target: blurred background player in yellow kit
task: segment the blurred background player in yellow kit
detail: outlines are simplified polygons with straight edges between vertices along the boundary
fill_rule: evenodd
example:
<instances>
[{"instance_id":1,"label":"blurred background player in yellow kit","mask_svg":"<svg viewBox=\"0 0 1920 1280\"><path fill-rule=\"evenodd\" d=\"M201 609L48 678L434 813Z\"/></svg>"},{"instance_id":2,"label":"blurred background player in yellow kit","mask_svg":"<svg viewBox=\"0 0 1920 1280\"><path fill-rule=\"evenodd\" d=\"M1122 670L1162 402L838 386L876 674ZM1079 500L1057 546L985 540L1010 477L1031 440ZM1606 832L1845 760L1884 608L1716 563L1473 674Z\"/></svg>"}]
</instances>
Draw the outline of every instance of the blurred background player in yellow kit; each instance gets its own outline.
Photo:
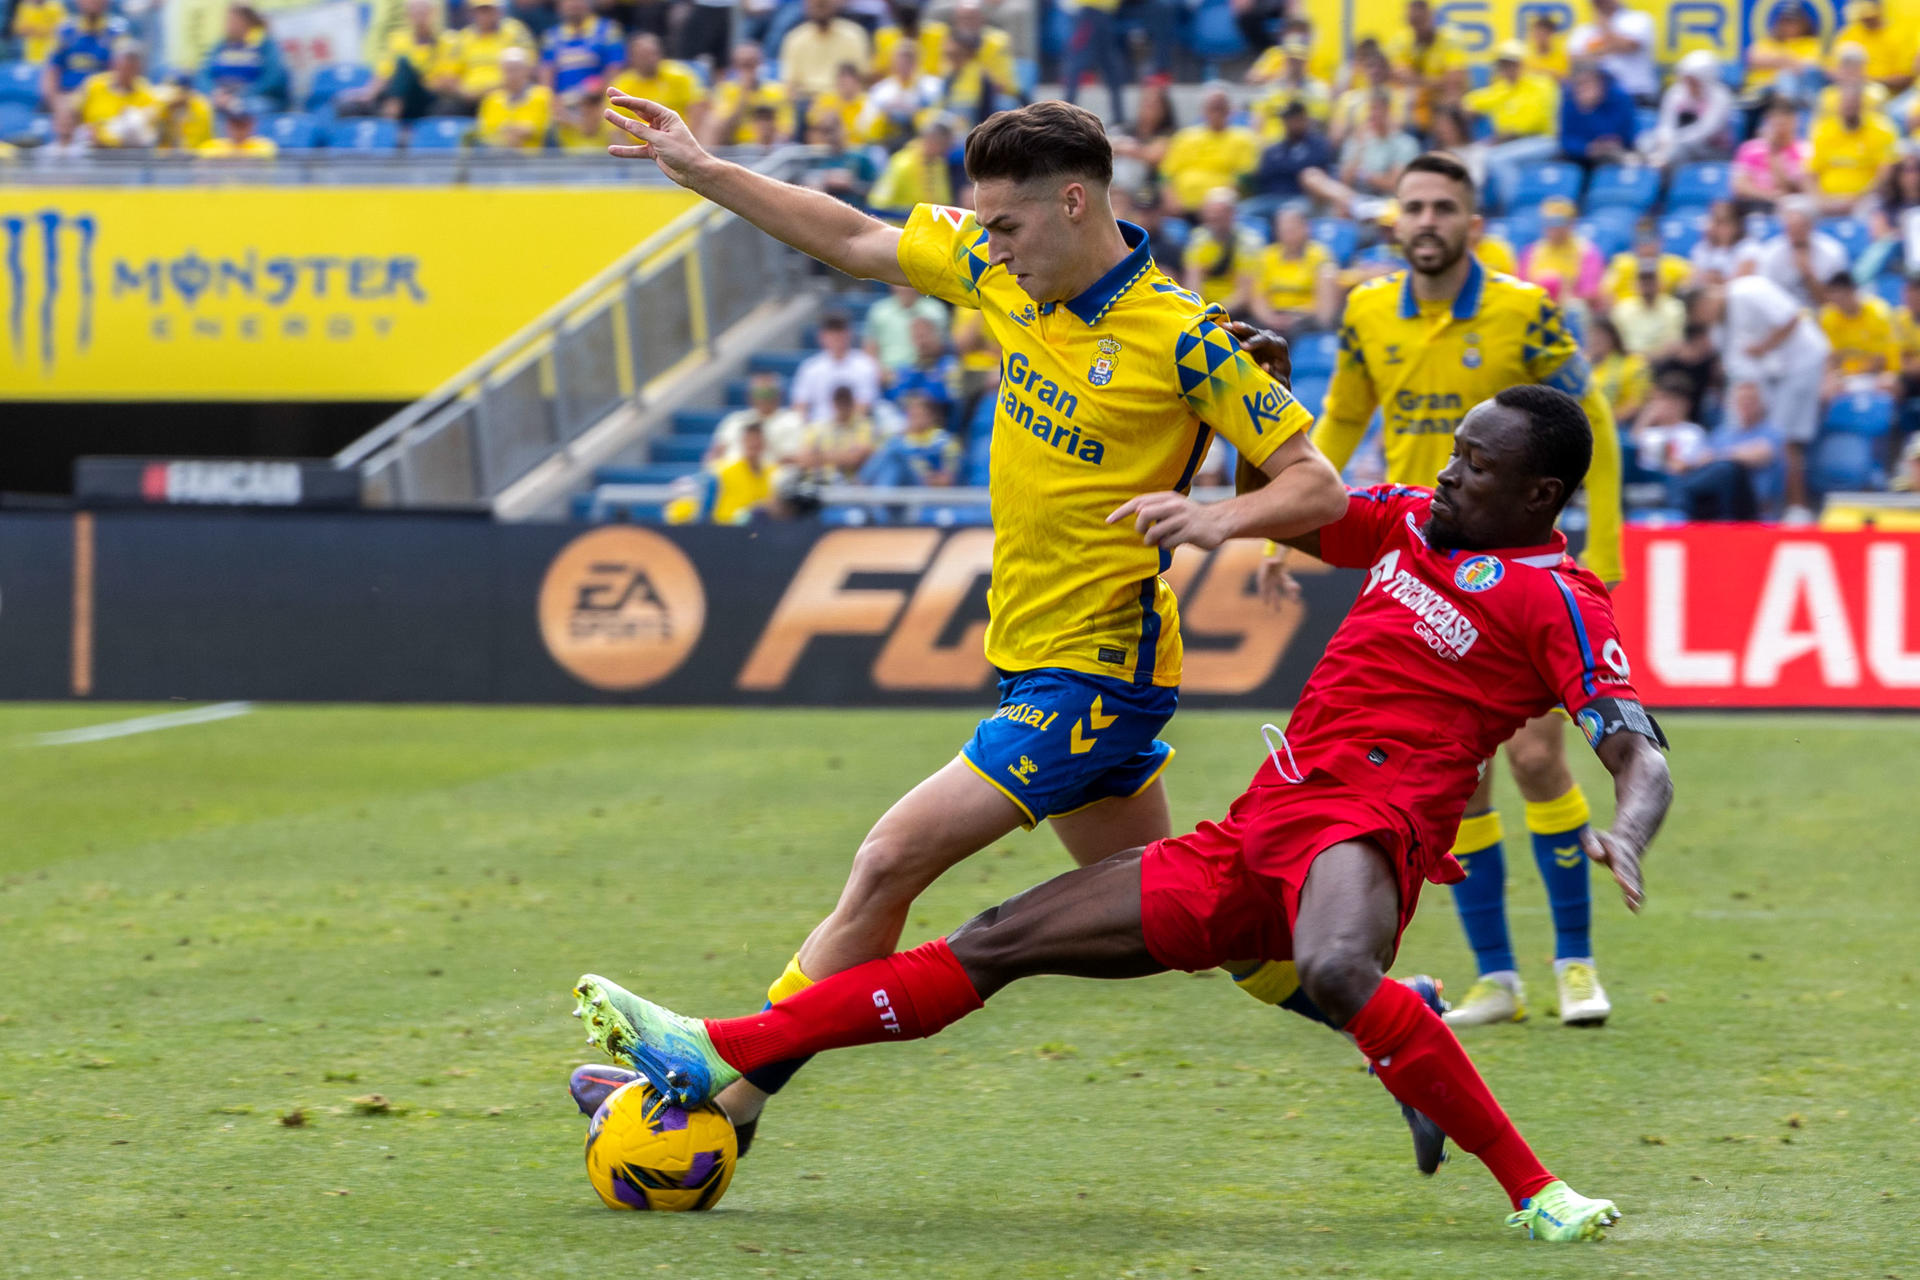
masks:
<instances>
[{"instance_id":1,"label":"blurred background player in yellow kit","mask_svg":"<svg viewBox=\"0 0 1920 1280\"><path fill-rule=\"evenodd\" d=\"M1579 398L1593 426L1594 458L1588 477L1587 566L1609 584L1621 578L1620 452L1614 421L1557 306L1541 287L1486 270L1468 250L1480 227L1473 181L1457 159L1433 152L1412 161L1398 183L1396 237L1411 267L1364 283L1350 294L1342 322L1338 355L1315 442L1336 466L1344 466L1362 440L1377 406L1382 410L1388 482L1430 486L1453 453L1453 431L1468 408L1508 386L1528 382L1549 385ZM1562 719L1552 714L1533 721L1506 746L1509 765L1525 800L1535 859L1547 887L1555 928L1560 1018L1569 1025L1598 1025L1611 1011L1592 956L1588 875L1580 851L1589 805L1566 765ZM1501 821L1491 797L1493 770L1486 771L1453 847L1469 873L1453 893L1481 974L1466 996L1446 1017L1455 1027L1523 1019L1527 1014L1504 912L1505 868ZM1272 587L1282 582L1284 553L1274 553L1265 569ZM1594 654L1596 661L1625 662L1617 653Z\"/></svg>"}]
</instances>

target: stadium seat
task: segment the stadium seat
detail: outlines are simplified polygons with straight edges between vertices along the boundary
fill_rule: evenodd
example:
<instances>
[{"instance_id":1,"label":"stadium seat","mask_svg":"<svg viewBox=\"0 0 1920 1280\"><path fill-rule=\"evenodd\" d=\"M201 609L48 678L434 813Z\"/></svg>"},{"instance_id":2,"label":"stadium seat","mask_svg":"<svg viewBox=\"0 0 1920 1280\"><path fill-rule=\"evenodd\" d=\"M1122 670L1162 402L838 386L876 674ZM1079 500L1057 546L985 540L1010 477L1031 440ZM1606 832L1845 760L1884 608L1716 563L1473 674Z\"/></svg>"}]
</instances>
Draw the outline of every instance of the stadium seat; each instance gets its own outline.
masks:
<instances>
[{"instance_id":1,"label":"stadium seat","mask_svg":"<svg viewBox=\"0 0 1920 1280\"><path fill-rule=\"evenodd\" d=\"M1290 386L1295 399L1309 412L1318 417L1322 411L1330 380L1325 376L1302 375L1297 370Z\"/></svg>"},{"instance_id":2,"label":"stadium seat","mask_svg":"<svg viewBox=\"0 0 1920 1280\"><path fill-rule=\"evenodd\" d=\"M309 111L330 112L333 100L341 91L363 87L372 81L372 69L363 64L336 64L321 67L315 72L305 105Z\"/></svg>"},{"instance_id":3,"label":"stadium seat","mask_svg":"<svg viewBox=\"0 0 1920 1280\"><path fill-rule=\"evenodd\" d=\"M1316 333L1301 336L1291 341L1290 348L1293 369L1296 376L1321 376L1330 375L1334 367L1338 341L1334 333Z\"/></svg>"},{"instance_id":4,"label":"stadium seat","mask_svg":"<svg viewBox=\"0 0 1920 1280\"><path fill-rule=\"evenodd\" d=\"M1544 163L1527 167L1515 191L1505 195L1505 206L1510 212L1522 209L1536 209L1541 202L1551 197L1560 196L1577 201L1580 195L1581 171L1576 165L1558 163Z\"/></svg>"},{"instance_id":5,"label":"stadium seat","mask_svg":"<svg viewBox=\"0 0 1920 1280\"><path fill-rule=\"evenodd\" d=\"M811 353L803 351L769 351L756 353L749 358L748 369L750 373L772 372L789 379L797 370L799 366Z\"/></svg>"},{"instance_id":6,"label":"stadium seat","mask_svg":"<svg viewBox=\"0 0 1920 1280\"><path fill-rule=\"evenodd\" d=\"M1872 242L1872 235L1866 225L1858 219L1847 217L1824 220L1819 225L1819 229L1839 242L1846 253L1849 263L1856 261Z\"/></svg>"},{"instance_id":7,"label":"stadium seat","mask_svg":"<svg viewBox=\"0 0 1920 1280\"><path fill-rule=\"evenodd\" d=\"M1842 395L1836 398L1828 408L1825 419L1825 428L1827 432L1875 438L1882 436L1891 430L1895 415L1895 403L1891 396L1879 391L1863 390Z\"/></svg>"},{"instance_id":8,"label":"stadium seat","mask_svg":"<svg viewBox=\"0 0 1920 1280\"><path fill-rule=\"evenodd\" d=\"M281 151L298 151L311 149L318 145L319 137L318 124L312 116L304 113L285 113L268 116L263 123L261 134L271 139Z\"/></svg>"},{"instance_id":9,"label":"stadium seat","mask_svg":"<svg viewBox=\"0 0 1920 1280\"><path fill-rule=\"evenodd\" d=\"M654 438L649 444L649 457L654 464L701 463L711 442L711 434L692 435L676 433Z\"/></svg>"},{"instance_id":10,"label":"stadium seat","mask_svg":"<svg viewBox=\"0 0 1920 1280\"><path fill-rule=\"evenodd\" d=\"M723 408L707 409L684 409L673 414L671 425L673 434L710 436L720 423L732 410Z\"/></svg>"},{"instance_id":11,"label":"stadium seat","mask_svg":"<svg viewBox=\"0 0 1920 1280\"><path fill-rule=\"evenodd\" d=\"M1668 253L1686 257L1704 235L1706 215L1701 211L1666 216L1660 220L1659 227L1663 248Z\"/></svg>"},{"instance_id":12,"label":"stadium seat","mask_svg":"<svg viewBox=\"0 0 1920 1280\"><path fill-rule=\"evenodd\" d=\"M1874 457L1875 442L1867 436L1842 433L1822 435L1815 444L1809 466L1809 479L1815 489L1823 493L1877 489L1882 486L1884 477Z\"/></svg>"},{"instance_id":13,"label":"stadium seat","mask_svg":"<svg viewBox=\"0 0 1920 1280\"><path fill-rule=\"evenodd\" d=\"M990 479L991 428L989 423L988 427L977 433L968 445L962 471L961 483L972 487L986 486ZM991 396L983 398L988 402L993 401Z\"/></svg>"},{"instance_id":14,"label":"stadium seat","mask_svg":"<svg viewBox=\"0 0 1920 1280\"><path fill-rule=\"evenodd\" d=\"M1619 208L1639 212L1651 209L1659 194L1659 172L1652 167L1641 165L1613 165L1598 168L1594 171L1584 199L1584 208L1590 212L1605 208Z\"/></svg>"},{"instance_id":15,"label":"stadium seat","mask_svg":"<svg viewBox=\"0 0 1920 1280\"><path fill-rule=\"evenodd\" d=\"M410 129L408 142L409 150L456 150L464 144L475 125L471 118L457 117L425 117L414 122Z\"/></svg>"},{"instance_id":16,"label":"stadium seat","mask_svg":"<svg viewBox=\"0 0 1920 1280\"><path fill-rule=\"evenodd\" d=\"M1190 46L1195 55L1207 63L1242 57L1249 52L1228 0L1202 0L1201 6L1193 12L1190 33Z\"/></svg>"},{"instance_id":17,"label":"stadium seat","mask_svg":"<svg viewBox=\"0 0 1920 1280\"><path fill-rule=\"evenodd\" d=\"M1872 283L1872 289L1890 307L1897 308L1904 305L1903 278L1898 275L1881 274Z\"/></svg>"},{"instance_id":18,"label":"stadium seat","mask_svg":"<svg viewBox=\"0 0 1920 1280\"><path fill-rule=\"evenodd\" d=\"M1331 217L1318 217L1311 220L1309 233L1313 239L1326 247L1338 264L1344 266L1349 262L1357 243L1357 231L1350 219Z\"/></svg>"},{"instance_id":19,"label":"stadium seat","mask_svg":"<svg viewBox=\"0 0 1920 1280\"><path fill-rule=\"evenodd\" d=\"M1505 237L1517 254L1540 238L1543 230L1541 216L1536 208L1524 208L1516 210L1502 222L1507 232Z\"/></svg>"},{"instance_id":20,"label":"stadium seat","mask_svg":"<svg viewBox=\"0 0 1920 1280\"><path fill-rule=\"evenodd\" d=\"M1762 243L1781 233L1779 219L1771 213L1755 211L1745 216L1744 229L1746 237Z\"/></svg>"},{"instance_id":21,"label":"stadium seat","mask_svg":"<svg viewBox=\"0 0 1920 1280\"><path fill-rule=\"evenodd\" d=\"M9 100L0 100L0 141L6 141L31 133L35 116L32 104Z\"/></svg>"},{"instance_id":22,"label":"stadium seat","mask_svg":"<svg viewBox=\"0 0 1920 1280\"><path fill-rule=\"evenodd\" d=\"M635 466L612 466L597 468L592 476L595 486L614 484L652 485L670 484L699 470L695 464L676 463Z\"/></svg>"},{"instance_id":23,"label":"stadium seat","mask_svg":"<svg viewBox=\"0 0 1920 1280\"><path fill-rule=\"evenodd\" d=\"M384 154L396 151L398 144L398 126L394 120L369 117L327 121L324 132L327 147L335 150L365 154Z\"/></svg>"},{"instance_id":24,"label":"stadium seat","mask_svg":"<svg viewBox=\"0 0 1920 1280\"><path fill-rule=\"evenodd\" d=\"M1730 167L1727 163L1696 163L1680 167L1674 174L1667 197L1669 207L1706 206L1731 194Z\"/></svg>"},{"instance_id":25,"label":"stadium seat","mask_svg":"<svg viewBox=\"0 0 1920 1280\"><path fill-rule=\"evenodd\" d=\"M40 99L41 67L25 62L0 63L0 103L20 103L32 108L38 105Z\"/></svg>"},{"instance_id":26,"label":"stadium seat","mask_svg":"<svg viewBox=\"0 0 1920 1280\"><path fill-rule=\"evenodd\" d=\"M1577 228L1581 234L1591 240L1605 257L1610 258L1631 248L1634 240L1635 224L1640 215L1633 208L1619 207L1608 207L1597 210L1577 223Z\"/></svg>"}]
</instances>

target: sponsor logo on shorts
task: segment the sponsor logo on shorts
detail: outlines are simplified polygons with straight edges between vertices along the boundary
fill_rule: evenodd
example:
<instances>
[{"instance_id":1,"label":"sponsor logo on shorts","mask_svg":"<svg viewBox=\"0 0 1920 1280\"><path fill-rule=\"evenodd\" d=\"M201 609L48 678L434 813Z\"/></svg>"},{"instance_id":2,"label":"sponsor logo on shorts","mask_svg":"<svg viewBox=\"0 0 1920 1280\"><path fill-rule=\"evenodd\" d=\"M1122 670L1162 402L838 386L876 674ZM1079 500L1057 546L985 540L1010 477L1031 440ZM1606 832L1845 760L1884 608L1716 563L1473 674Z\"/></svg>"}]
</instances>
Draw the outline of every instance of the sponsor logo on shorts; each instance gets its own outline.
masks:
<instances>
[{"instance_id":1,"label":"sponsor logo on shorts","mask_svg":"<svg viewBox=\"0 0 1920 1280\"><path fill-rule=\"evenodd\" d=\"M1017 764L1007 766L1009 772L1024 786L1029 782L1032 775L1038 771L1038 765L1027 756L1023 754Z\"/></svg>"},{"instance_id":2,"label":"sponsor logo on shorts","mask_svg":"<svg viewBox=\"0 0 1920 1280\"><path fill-rule=\"evenodd\" d=\"M1497 557L1482 555L1469 558L1458 567L1455 576L1455 586L1466 591L1476 593L1490 589L1499 583L1504 576L1504 564Z\"/></svg>"}]
</instances>

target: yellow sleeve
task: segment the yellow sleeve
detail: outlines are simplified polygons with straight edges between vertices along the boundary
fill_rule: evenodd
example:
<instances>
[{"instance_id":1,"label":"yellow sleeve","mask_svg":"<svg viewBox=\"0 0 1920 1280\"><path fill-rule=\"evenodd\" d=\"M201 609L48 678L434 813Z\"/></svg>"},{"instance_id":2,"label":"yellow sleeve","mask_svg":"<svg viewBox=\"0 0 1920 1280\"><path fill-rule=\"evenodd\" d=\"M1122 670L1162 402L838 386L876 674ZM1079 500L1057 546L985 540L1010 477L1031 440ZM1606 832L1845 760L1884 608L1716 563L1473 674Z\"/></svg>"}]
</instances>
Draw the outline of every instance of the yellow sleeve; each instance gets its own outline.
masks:
<instances>
[{"instance_id":1,"label":"yellow sleeve","mask_svg":"<svg viewBox=\"0 0 1920 1280\"><path fill-rule=\"evenodd\" d=\"M464 51L459 30L452 30L443 33L439 41L429 75L433 79L449 76L459 77L464 72Z\"/></svg>"},{"instance_id":2,"label":"yellow sleeve","mask_svg":"<svg viewBox=\"0 0 1920 1280\"><path fill-rule=\"evenodd\" d=\"M1334 369L1323 406L1321 419L1313 434L1313 442L1337 469L1344 469L1363 438L1378 402L1377 391L1367 367L1363 345L1354 324L1347 322L1341 328Z\"/></svg>"},{"instance_id":3,"label":"yellow sleeve","mask_svg":"<svg viewBox=\"0 0 1920 1280\"><path fill-rule=\"evenodd\" d=\"M996 30L989 30L984 35L979 56L981 66L1003 91L1011 92L1017 89L1017 76L1010 41L1003 33Z\"/></svg>"},{"instance_id":4,"label":"yellow sleeve","mask_svg":"<svg viewBox=\"0 0 1920 1280\"><path fill-rule=\"evenodd\" d=\"M923 203L912 210L897 249L897 259L910 284L920 292L964 307L979 309L978 282L988 268L987 233L979 227L970 211ZM878 196L869 196L878 205Z\"/></svg>"},{"instance_id":5,"label":"yellow sleeve","mask_svg":"<svg viewBox=\"0 0 1920 1280\"><path fill-rule=\"evenodd\" d=\"M1622 466L1619 439L1611 409L1557 306L1551 299L1542 297L1536 317L1526 325L1522 348L1523 361L1531 381L1554 388L1578 399L1588 417L1593 437L1593 454L1585 485L1588 495L1589 529L1584 559L1587 567L1608 584L1619 581L1623 573L1621 496Z\"/></svg>"},{"instance_id":6,"label":"yellow sleeve","mask_svg":"<svg viewBox=\"0 0 1920 1280\"><path fill-rule=\"evenodd\" d=\"M497 89L485 95L478 108L476 118L476 129L482 141L489 145L494 144L500 129L506 122L507 111L504 90Z\"/></svg>"},{"instance_id":7,"label":"yellow sleeve","mask_svg":"<svg viewBox=\"0 0 1920 1280\"><path fill-rule=\"evenodd\" d=\"M1601 294L1605 297L1623 301L1633 296L1638 262L1631 253L1615 254L1608 264L1601 283Z\"/></svg>"},{"instance_id":8,"label":"yellow sleeve","mask_svg":"<svg viewBox=\"0 0 1920 1280\"><path fill-rule=\"evenodd\" d=\"M1471 113L1482 115L1490 115L1498 109L1503 95L1501 86L1497 84L1490 84L1481 88L1470 91L1462 96L1461 103Z\"/></svg>"},{"instance_id":9,"label":"yellow sleeve","mask_svg":"<svg viewBox=\"0 0 1920 1280\"><path fill-rule=\"evenodd\" d=\"M905 190L907 183L907 173L915 159L916 148L908 147L901 150L891 157L882 173L870 189L868 198L872 207L880 209L893 209L910 202L909 195Z\"/></svg>"},{"instance_id":10,"label":"yellow sleeve","mask_svg":"<svg viewBox=\"0 0 1920 1280\"><path fill-rule=\"evenodd\" d=\"M1195 415L1229 442L1249 465L1259 467L1288 439L1311 428L1313 419L1288 391L1241 351L1238 342L1218 324L1227 316L1219 307L1211 307L1187 319L1175 340L1174 355L1182 398Z\"/></svg>"}]
</instances>

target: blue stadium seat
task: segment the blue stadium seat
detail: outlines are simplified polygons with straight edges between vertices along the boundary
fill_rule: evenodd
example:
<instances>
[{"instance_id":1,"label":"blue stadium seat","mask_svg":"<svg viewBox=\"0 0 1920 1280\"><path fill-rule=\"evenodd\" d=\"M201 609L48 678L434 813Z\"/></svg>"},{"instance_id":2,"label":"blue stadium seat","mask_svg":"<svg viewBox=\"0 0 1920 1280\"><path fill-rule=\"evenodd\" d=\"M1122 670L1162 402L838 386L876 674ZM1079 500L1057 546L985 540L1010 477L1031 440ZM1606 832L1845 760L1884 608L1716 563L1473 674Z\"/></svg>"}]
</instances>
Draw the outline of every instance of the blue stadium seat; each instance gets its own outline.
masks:
<instances>
[{"instance_id":1,"label":"blue stadium seat","mask_svg":"<svg viewBox=\"0 0 1920 1280\"><path fill-rule=\"evenodd\" d=\"M1874 457L1875 443L1871 438L1860 435L1838 433L1823 435L1815 444L1809 464L1809 479L1814 488L1822 493L1879 489L1885 478Z\"/></svg>"},{"instance_id":2,"label":"blue stadium seat","mask_svg":"<svg viewBox=\"0 0 1920 1280\"><path fill-rule=\"evenodd\" d=\"M1292 392L1296 400L1309 412L1318 417L1322 411L1330 380L1324 376L1319 377L1304 375L1296 372L1291 385Z\"/></svg>"},{"instance_id":3,"label":"blue stadium seat","mask_svg":"<svg viewBox=\"0 0 1920 1280\"><path fill-rule=\"evenodd\" d=\"M1338 339L1334 333L1317 333L1300 336L1289 343L1294 373L1299 377L1329 376L1334 368Z\"/></svg>"},{"instance_id":4,"label":"blue stadium seat","mask_svg":"<svg viewBox=\"0 0 1920 1280\"><path fill-rule=\"evenodd\" d=\"M383 154L396 152L398 144L398 127L395 121L383 118L368 117L330 120L325 125L324 135L327 147L340 151L367 154Z\"/></svg>"},{"instance_id":5,"label":"blue stadium seat","mask_svg":"<svg viewBox=\"0 0 1920 1280\"><path fill-rule=\"evenodd\" d=\"M1516 209L1504 222L1508 232L1507 239L1517 254L1539 239L1542 233L1542 219L1537 208Z\"/></svg>"},{"instance_id":6,"label":"blue stadium seat","mask_svg":"<svg viewBox=\"0 0 1920 1280\"><path fill-rule=\"evenodd\" d=\"M300 151L314 148L319 142L319 129L316 120L310 115L303 113L283 113L269 116L264 120L261 133L272 140L281 151Z\"/></svg>"},{"instance_id":7,"label":"blue stadium seat","mask_svg":"<svg viewBox=\"0 0 1920 1280\"><path fill-rule=\"evenodd\" d=\"M1195 55L1204 61L1210 62L1241 57L1249 53L1228 0L1202 0L1200 7L1193 13L1190 34L1190 46Z\"/></svg>"},{"instance_id":8,"label":"blue stadium seat","mask_svg":"<svg viewBox=\"0 0 1920 1280\"><path fill-rule=\"evenodd\" d=\"M1664 251L1686 257L1704 235L1706 216L1704 212L1692 212L1666 216L1660 220L1659 227Z\"/></svg>"},{"instance_id":9,"label":"blue stadium seat","mask_svg":"<svg viewBox=\"0 0 1920 1280\"><path fill-rule=\"evenodd\" d=\"M720 423L733 410L722 408L708 409L692 409L680 410L673 415L671 426L674 434L710 436Z\"/></svg>"},{"instance_id":10,"label":"blue stadium seat","mask_svg":"<svg viewBox=\"0 0 1920 1280\"><path fill-rule=\"evenodd\" d=\"M1577 166L1557 162L1528 166L1523 172L1523 176L1515 191L1506 195L1505 206L1509 212L1521 209L1535 209L1543 200L1556 196L1562 196L1577 201L1580 195L1581 171Z\"/></svg>"},{"instance_id":11,"label":"blue stadium seat","mask_svg":"<svg viewBox=\"0 0 1920 1280\"><path fill-rule=\"evenodd\" d=\"M372 69L362 64L336 64L319 68L315 74L307 97L306 108L311 111L329 111L335 96L344 90L360 88L372 81Z\"/></svg>"},{"instance_id":12,"label":"blue stadium seat","mask_svg":"<svg viewBox=\"0 0 1920 1280\"><path fill-rule=\"evenodd\" d=\"M747 406L750 401L750 379L731 379L726 385L724 403L729 409Z\"/></svg>"},{"instance_id":13,"label":"blue stadium seat","mask_svg":"<svg viewBox=\"0 0 1920 1280\"><path fill-rule=\"evenodd\" d=\"M1631 248L1633 243L1636 223L1640 215L1633 208L1609 207L1597 210L1577 224L1580 232L1594 243L1605 257L1610 258Z\"/></svg>"},{"instance_id":14,"label":"blue stadium seat","mask_svg":"<svg viewBox=\"0 0 1920 1280\"><path fill-rule=\"evenodd\" d=\"M0 100L0 142L32 132L35 114L32 104L9 100Z\"/></svg>"},{"instance_id":15,"label":"blue stadium seat","mask_svg":"<svg viewBox=\"0 0 1920 1280\"><path fill-rule=\"evenodd\" d=\"M1779 218L1771 213L1757 211L1747 214L1744 220L1744 232L1747 237L1759 242L1764 242L1780 234Z\"/></svg>"},{"instance_id":16,"label":"blue stadium seat","mask_svg":"<svg viewBox=\"0 0 1920 1280\"><path fill-rule=\"evenodd\" d=\"M991 428L990 423L975 434L968 446L962 469L961 483L975 487L988 485L990 477ZM993 397L983 397L984 402L991 403Z\"/></svg>"},{"instance_id":17,"label":"blue stadium seat","mask_svg":"<svg viewBox=\"0 0 1920 1280\"><path fill-rule=\"evenodd\" d=\"M1819 230L1829 235L1841 244L1850 263L1856 261L1872 242L1871 234L1865 223L1849 217L1824 220L1819 225Z\"/></svg>"},{"instance_id":18,"label":"blue stadium seat","mask_svg":"<svg viewBox=\"0 0 1920 1280\"><path fill-rule=\"evenodd\" d=\"M750 373L770 372L778 374L784 378L789 378L796 372L798 367L811 353L802 351L771 351L756 353L749 358L748 367Z\"/></svg>"},{"instance_id":19,"label":"blue stadium seat","mask_svg":"<svg viewBox=\"0 0 1920 1280\"><path fill-rule=\"evenodd\" d=\"M0 103L21 103L31 108L38 105L40 97L41 67L25 62L0 63Z\"/></svg>"},{"instance_id":20,"label":"blue stadium seat","mask_svg":"<svg viewBox=\"0 0 1920 1280\"><path fill-rule=\"evenodd\" d=\"M650 460L656 464L701 463L711 442L711 434L691 435L676 433L665 436L657 437L650 442L649 451Z\"/></svg>"},{"instance_id":21,"label":"blue stadium seat","mask_svg":"<svg viewBox=\"0 0 1920 1280\"><path fill-rule=\"evenodd\" d=\"M594 485L623 484L647 485L668 484L698 471L697 465L680 463L634 466L611 466L597 468L593 474Z\"/></svg>"},{"instance_id":22,"label":"blue stadium seat","mask_svg":"<svg viewBox=\"0 0 1920 1280\"><path fill-rule=\"evenodd\" d=\"M1357 229L1349 219L1334 217L1317 217L1310 221L1310 234L1313 239L1326 247L1338 264L1343 266L1347 264L1357 244Z\"/></svg>"},{"instance_id":23,"label":"blue stadium seat","mask_svg":"<svg viewBox=\"0 0 1920 1280\"><path fill-rule=\"evenodd\" d=\"M472 118L456 117L425 117L414 122L410 129L408 142L409 150L457 150L465 143L474 126Z\"/></svg>"},{"instance_id":24,"label":"blue stadium seat","mask_svg":"<svg viewBox=\"0 0 1920 1280\"><path fill-rule=\"evenodd\" d=\"M1654 205L1659 193L1659 171L1645 165L1612 165L1598 168L1594 171L1584 199L1584 206L1589 212L1604 208L1621 208L1637 212L1648 210Z\"/></svg>"},{"instance_id":25,"label":"blue stadium seat","mask_svg":"<svg viewBox=\"0 0 1920 1280\"><path fill-rule=\"evenodd\" d=\"M1730 167L1727 163L1696 163L1680 167L1674 174L1667 195L1669 207L1706 206L1731 194Z\"/></svg>"},{"instance_id":26,"label":"blue stadium seat","mask_svg":"<svg viewBox=\"0 0 1920 1280\"><path fill-rule=\"evenodd\" d=\"M1475 89L1485 88L1491 81L1491 68L1487 63L1480 62L1470 65L1469 70L1470 88Z\"/></svg>"},{"instance_id":27,"label":"blue stadium seat","mask_svg":"<svg viewBox=\"0 0 1920 1280\"><path fill-rule=\"evenodd\" d=\"M1837 397L1829 407L1825 419L1826 432L1875 438L1885 435L1891 430L1895 416L1895 403L1891 396L1880 391L1867 390L1848 393Z\"/></svg>"}]
</instances>

